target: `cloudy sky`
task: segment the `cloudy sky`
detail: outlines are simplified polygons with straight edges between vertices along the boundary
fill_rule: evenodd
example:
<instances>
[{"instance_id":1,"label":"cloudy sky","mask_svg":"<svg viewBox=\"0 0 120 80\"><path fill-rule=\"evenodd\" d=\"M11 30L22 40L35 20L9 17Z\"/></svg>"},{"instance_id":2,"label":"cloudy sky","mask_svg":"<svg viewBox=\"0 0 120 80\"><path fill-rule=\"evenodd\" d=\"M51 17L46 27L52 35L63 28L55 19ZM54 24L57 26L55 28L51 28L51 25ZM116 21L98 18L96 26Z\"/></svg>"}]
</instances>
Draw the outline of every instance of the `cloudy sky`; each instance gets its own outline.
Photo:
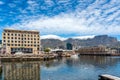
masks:
<instances>
[{"instance_id":1,"label":"cloudy sky","mask_svg":"<svg viewBox=\"0 0 120 80\"><path fill-rule=\"evenodd\" d=\"M0 0L0 35L4 28L11 28L25 30L39 30L41 34L42 37L56 37L60 38L77 37L77 38L81 36L86 38L87 37L92 37L95 35L102 35L106 34L108 35L117 37L119 40L120 38L120 0Z\"/></svg>"}]
</instances>

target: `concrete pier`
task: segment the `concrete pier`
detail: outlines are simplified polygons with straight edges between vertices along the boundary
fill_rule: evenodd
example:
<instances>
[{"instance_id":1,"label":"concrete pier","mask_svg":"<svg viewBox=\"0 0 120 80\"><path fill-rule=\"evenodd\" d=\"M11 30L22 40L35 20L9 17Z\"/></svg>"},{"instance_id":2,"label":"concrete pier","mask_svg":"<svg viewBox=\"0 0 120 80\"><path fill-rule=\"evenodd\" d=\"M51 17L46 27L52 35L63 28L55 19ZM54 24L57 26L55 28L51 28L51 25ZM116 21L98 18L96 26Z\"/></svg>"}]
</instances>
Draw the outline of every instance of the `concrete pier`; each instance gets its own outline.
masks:
<instances>
[{"instance_id":1,"label":"concrete pier","mask_svg":"<svg viewBox=\"0 0 120 80\"><path fill-rule=\"evenodd\" d=\"M23 54L21 55L0 55L0 58L2 62L6 62L19 61L36 61L45 60L49 60L54 59L59 57L60 56L56 56L53 54L41 54L37 55L33 54ZM67 55L61 57L68 57L69 56L70 58L70 55L65 54Z\"/></svg>"},{"instance_id":2,"label":"concrete pier","mask_svg":"<svg viewBox=\"0 0 120 80\"><path fill-rule=\"evenodd\" d=\"M101 75L99 76L99 80L120 80L120 78L118 77L106 74Z\"/></svg>"}]
</instances>

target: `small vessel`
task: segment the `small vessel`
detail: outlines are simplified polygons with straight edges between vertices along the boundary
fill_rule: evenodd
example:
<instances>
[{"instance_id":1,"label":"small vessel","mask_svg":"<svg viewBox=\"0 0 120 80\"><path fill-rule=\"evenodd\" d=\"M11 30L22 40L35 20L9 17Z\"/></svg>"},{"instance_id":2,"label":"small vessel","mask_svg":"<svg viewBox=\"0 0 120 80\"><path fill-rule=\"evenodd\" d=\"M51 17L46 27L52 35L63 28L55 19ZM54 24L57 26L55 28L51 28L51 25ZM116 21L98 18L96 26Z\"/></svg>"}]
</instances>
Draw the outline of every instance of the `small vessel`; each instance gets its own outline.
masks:
<instances>
[{"instance_id":1,"label":"small vessel","mask_svg":"<svg viewBox=\"0 0 120 80\"><path fill-rule=\"evenodd\" d=\"M77 59L78 58L78 54L75 54L71 55L71 58Z\"/></svg>"}]
</instances>

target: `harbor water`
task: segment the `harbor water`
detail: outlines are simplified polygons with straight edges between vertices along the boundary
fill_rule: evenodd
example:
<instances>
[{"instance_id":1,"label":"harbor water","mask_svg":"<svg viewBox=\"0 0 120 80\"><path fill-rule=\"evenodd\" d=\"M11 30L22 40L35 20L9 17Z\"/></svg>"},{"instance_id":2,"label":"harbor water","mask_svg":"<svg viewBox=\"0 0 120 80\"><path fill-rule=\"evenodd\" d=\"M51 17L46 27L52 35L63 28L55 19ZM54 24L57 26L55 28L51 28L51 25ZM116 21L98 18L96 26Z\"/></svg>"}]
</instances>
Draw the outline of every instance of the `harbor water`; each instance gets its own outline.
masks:
<instances>
[{"instance_id":1,"label":"harbor water","mask_svg":"<svg viewBox=\"0 0 120 80\"><path fill-rule=\"evenodd\" d=\"M0 80L98 80L99 77L98 76L102 74L108 74L113 75L119 77L120 77L120 57L110 56L81 56L79 57L63 58L51 60L49 61L44 61L22 62L3 62L1 63L2 67L2 73L0 75Z\"/></svg>"}]
</instances>

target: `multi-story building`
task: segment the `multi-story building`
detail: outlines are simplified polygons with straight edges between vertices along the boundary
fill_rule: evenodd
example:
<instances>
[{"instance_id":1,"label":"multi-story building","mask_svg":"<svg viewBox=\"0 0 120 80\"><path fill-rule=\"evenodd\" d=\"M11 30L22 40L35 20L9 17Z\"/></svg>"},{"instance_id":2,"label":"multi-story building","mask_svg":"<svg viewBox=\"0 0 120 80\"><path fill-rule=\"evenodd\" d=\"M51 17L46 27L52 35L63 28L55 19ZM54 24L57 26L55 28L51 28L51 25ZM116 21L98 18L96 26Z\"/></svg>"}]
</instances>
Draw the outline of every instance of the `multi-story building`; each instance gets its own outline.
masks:
<instances>
[{"instance_id":1,"label":"multi-story building","mask_svg":"<svg viewBox=\"0 0 120 80\"><path fill-rule=\"evenodd\" d=\"M29 53L38 54L40 50L40 38L39 31L35 31L34 29L34 31L20 30L8 29L4 29L2 36L2 43L3 47L7 48L6 49L6 53L10 53L10 54L18 52Z\"/></svg>"}]
</instances>

